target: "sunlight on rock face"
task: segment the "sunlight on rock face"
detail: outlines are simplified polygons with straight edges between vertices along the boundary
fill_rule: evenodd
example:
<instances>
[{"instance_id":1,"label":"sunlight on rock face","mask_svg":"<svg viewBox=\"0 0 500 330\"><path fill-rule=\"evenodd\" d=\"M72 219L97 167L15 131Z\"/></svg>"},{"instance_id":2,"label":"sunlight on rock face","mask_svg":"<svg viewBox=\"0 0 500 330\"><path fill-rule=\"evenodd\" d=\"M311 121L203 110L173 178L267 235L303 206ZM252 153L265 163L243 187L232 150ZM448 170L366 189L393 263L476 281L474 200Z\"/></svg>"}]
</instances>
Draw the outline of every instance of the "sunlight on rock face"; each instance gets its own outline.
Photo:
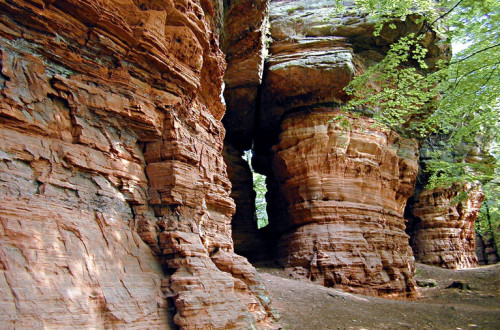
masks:
<instances>
[{"instance_id":1,"label":"sunlight on rock face","mask_svg":"<svg viewBox=\"0 0 500 330\"><path fill-rule=\"evenodd\" d=\"M418 170L416 142L375 124L368 108L346 114L339 109L352 97L344 90L351 80L384 58L392 42L419 28L414 18L398 22L398 26L374 37L375 24L350 1L341 2L350 8L340 16L330 1L198 0L0 0L0 243L1 327L9 328L272 329L280 328L268 291L256 270L243 255L255 261L278 261L292 277L356 292L387 297L414 297L414 262L405 231L404 211L407 199L413 192ZM441 229L440 238L454 234L452 242L470 247L471 218L474 202L457 209L450 206L427 222ZM471 257L458 260L446 253L431 256L448 264L473 265ZM424 42L441 57L440 37L427 30ZM431 240L423 231L417 244L447 250L440 243L422 244ZM414 209L426 222L430 212L423 207ZM466 230L442 230L448 222ZM445 199L429 197L435 205L446 205ZM240 157L252 149L252 162ZM366 302L367 298L355 296L351 299Z\"/></svg>"},{"instance_id":2,"label":"sunlight on rock face","mask_svg":"<svg viewBox=\"0 0 500 330\"><path fill-rule=\"evenodd\" d=\"M75 287L71 288L68 288L67 291L67 295L71 300L76 301L81 299L82 293L80 289L81 288Z\"/></svg>"},{"instance_id":3,"label":"sunlight on rock face","mask_svg":"<svg viewBox=\"0 0 500 330\"><path fill-rule=\"evenodd\" d=\"M221 1L113 1L15 1L0 4L2 13L0 51L0 120L0 217L23 223L21 227L1 236L1 243L16 246L1 262L1 268L18 275L2 291L35 284L31 274L38 273L44 290L29 296L17 291L15 297L7 297L9 309L16 310L17 301L34 303L32 314L41 315L34 321L24 310L10 313L6 326L33 328L69 325L76 327L98 327L174 328L174 321L181 327L242 327L271 324L274 315L266 298L266 291L254 269L246 260L232 253L231 218L236 206L229 196L231 188L222 154L225 130L221 122L224 112L222 80L226 66L219 39L223 9ZM33 229L40 233L25 240L36 247L39 269L31 266L18 251L24 249L20 234ZM211 260L218 251L225 251L229 258ZM258 13L264 15L267 1L260 1ZM62 241L56 248L44 248L50 241ZM191 290L189 283L199 283L199 290ZM26 258L35 259L29 249L25 252ZM13 267L19 263L25 263L26 267Z\"/></svg>"}]
</instances>

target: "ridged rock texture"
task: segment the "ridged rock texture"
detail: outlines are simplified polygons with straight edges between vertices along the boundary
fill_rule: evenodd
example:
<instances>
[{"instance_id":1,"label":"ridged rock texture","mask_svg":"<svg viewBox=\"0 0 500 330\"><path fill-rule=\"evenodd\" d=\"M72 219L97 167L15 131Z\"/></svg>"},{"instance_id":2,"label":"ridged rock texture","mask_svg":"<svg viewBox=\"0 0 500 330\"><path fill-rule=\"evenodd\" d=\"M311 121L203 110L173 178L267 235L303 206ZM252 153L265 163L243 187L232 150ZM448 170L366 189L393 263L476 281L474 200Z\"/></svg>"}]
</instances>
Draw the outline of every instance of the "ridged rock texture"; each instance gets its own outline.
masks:
<instances>
[{"instance_id":1,"label":"ridged rock texture","mask_svg":"<svg viewBox=\"0 0 500 330\"><path fill-rule=\"evenodd\" d=\"M408 242L403 216L406 199L412 195L418 167L416 142L399 137L396 133L376 128L374 121L366 118L343 117L343 123L330 120L342 113L330 108L317 108L303 113L295 113L284 119L279 143L274 147L275 155L274 167L279 185L279 194L286 202L286 216L277 227L284 233L281 238L278 251L280 261L293 275L305 277L327 286L333 286L360 293L388 296L410 296L414 295L413 258Z\"/></svg>"},{"instance_id":2,"label":"ridged rock texture","mask_svg":"<svg viewBox=\"0 0 500 330\"><path fill-rule=\"evenodd\" d=\"M431 190L424 190L416 195L409 208L412 220L408 223L408 232L411 237L411 244L416 260L423 263L451 269L461 269L475 267L479 264L475 249L476 236L474 227L484 196L481 190L470 186L464 189L470 191L466 199L461 201L459 197L460 191L465 190L454 186L449 188L438 188Z\"/></svg>"},{"instance_id":3,"label":"ridged rock texture","mask_svg":"<svg viewBox=\"0 0 500 330\"><path fill-rule=\"evenodd\" d=\"M486 265L495 264L499 261L496 248L494 239L491 237L485 237L478 232L476 232L476 253L478 260L478 265Z\"/></svg>"},{"instance_id":4,"label":"ridged rock texture","mask_svg":"<svg viewBox=\"0 0 500 330\"><path fill-rule=\"evenodd\" d=\"M413 275L413 257L405 230L404 209L408 198L412 195L418 170L416 142L402 138L394 132L383 130L366 116L339 112L340 105L349 100L343 88L357 75L384 57L389 45L403 35L420 30L420 25L409 19L404 22L395 22L397 29L383 28L379 37L373 37L374 24L352 6L343 17L337 16L331 1L298 1L286 0L270 2L270 29L272 41L265 67L255 142L255 168L268 176L268 209L271 232L276 234L278 260L294 276L311 279L325 285L368 294L392 297L406 297L415 295ZM430 63L443 51L435 35L430 31L426 37Z\"/></svg>"},{"instance_id":5,"label":"ridged rock texture","mask_svg":"<svg viewBox=\"0 0 500 330\"><path fill-rule=\"evenodd\" d=\"M374 24L345 0L350 11L338 18L331 1L201 0L0 0L0 226L0 324L2 328L117 328L248 329L277 327L267 291L253 266L234 252L233 237L240 252L250 256L273 255L265 249L269 243L278 260L295 276L357 292L390 297L408 297L414 295L413 258L404 229L403 209L413 191L417 172L416 143L378 126L366 114L342 113L338 108L349 99L342 88L368 67L382 59L390 44L402 36L422 29L412 18L396 23L397 29L383 28L379 37L373 37ZM453 244L467 244L478 199L455 210L438 216L451 223L439 228L463 226L469 230L439 231L440 242L427 239L423 224L436 227L435 212L424 207L424 203L447 207L452 194L444 192L422 193L413 213L422 220L415 228L419 259L429 246L440 246L451 234ZM253 167L267 176L270 225L266 232L273 242L264 242L255 222L251 171L241 155L253 146ZM430 66L447 51L430 30L422 41L429 50L426 60ZM449 263L472 263L468 246L464 258ZM267 58L266 33L272 34Z\"/></svg>"},{"instance_id":6,"label":"ridged rock texture","mask_svg":"<svg viewBox=\"0 0 500 330\"><path fill-rule=\"evenodd\" d=\"M272 321L267 293L255 270L245 259L233 253L230 221L235 208L222 154L224 131L221 120L225 110L221 98L225 60L220 49L214 17L222 17L222 3L205 0L0 0L0 243L0 323L2 328L48 328L67 327L98 328L168 328L175 327L194 329L265 327Z\"/></svg>"},{"instance_id":7,"label":"ridged rock texture","mask_svg":"<svg viewBox=\"0 0 500 330\"><path fill-rule=\"evenodd\" d=\"M224 77L225 86L224 95L227 106L227 111L223 119L227 132L226 141L237 150L243 151L251 148L254 132L259 88L261 84L264 66L264 61L267 51L265 43L268 26L268 0L231 0L229 8L226 9L224 24L224 30L221 47L225 54L228 65Z\"/></svg>"}]
</instances>

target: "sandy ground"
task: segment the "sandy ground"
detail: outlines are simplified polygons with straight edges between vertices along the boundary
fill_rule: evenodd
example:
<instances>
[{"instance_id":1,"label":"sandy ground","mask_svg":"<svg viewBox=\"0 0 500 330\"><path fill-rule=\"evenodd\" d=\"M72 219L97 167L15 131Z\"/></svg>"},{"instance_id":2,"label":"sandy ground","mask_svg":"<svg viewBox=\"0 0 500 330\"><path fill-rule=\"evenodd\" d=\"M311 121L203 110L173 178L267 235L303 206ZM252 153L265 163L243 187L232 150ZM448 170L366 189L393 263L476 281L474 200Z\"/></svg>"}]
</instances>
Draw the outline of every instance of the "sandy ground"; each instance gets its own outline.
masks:
<instances>
[{"instance_id":1,"label":"sandy ground","mask_svg":"<svg viewBox=\"0 0 500 330\"><path fill-rule=\"evenodd\" d=\"M465 270L448 270L421 264L416 264L416 280L433 280L438 285L433 288L418 288L420 297L416 301L391 300L347 293L334 288L327 288L304 281L289 279L282 269L256 266L273 298L273 305L281 315L281 323L284 329L463 329L500 329L500 264ZM462 281L470 285L470 289L445 288L454 281Z\"/></svg>"}]
</instances>

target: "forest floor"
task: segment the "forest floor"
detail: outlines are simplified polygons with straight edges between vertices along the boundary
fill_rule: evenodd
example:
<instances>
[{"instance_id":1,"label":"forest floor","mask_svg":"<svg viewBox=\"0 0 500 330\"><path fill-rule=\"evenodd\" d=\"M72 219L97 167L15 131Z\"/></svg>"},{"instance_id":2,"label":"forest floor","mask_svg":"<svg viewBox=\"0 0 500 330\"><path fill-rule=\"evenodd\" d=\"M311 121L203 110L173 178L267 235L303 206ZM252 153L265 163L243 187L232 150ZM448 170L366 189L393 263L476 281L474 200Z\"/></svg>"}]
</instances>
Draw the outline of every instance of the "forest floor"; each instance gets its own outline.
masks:
<instances>
[{"instance_id":1,"label":"forest floor","mask_svg":"<svg viewBox=\"0 0 500 330\"><path fill-rule=\"evenodd\" d=\"M256 265L273 299L273 306L281 315L280 323L284 329L311 329L315 330L332 329L500 329L500 264L486 266L465 270L449 270L416 263L416 280L434 280L436 287L418 287L419 296L415 301L401 300L393 300L348 293L339 290L289 278L282 269ZM445 288L455 281L460 281L469 285L471 289Z\"/></svg>"}]
</instances>

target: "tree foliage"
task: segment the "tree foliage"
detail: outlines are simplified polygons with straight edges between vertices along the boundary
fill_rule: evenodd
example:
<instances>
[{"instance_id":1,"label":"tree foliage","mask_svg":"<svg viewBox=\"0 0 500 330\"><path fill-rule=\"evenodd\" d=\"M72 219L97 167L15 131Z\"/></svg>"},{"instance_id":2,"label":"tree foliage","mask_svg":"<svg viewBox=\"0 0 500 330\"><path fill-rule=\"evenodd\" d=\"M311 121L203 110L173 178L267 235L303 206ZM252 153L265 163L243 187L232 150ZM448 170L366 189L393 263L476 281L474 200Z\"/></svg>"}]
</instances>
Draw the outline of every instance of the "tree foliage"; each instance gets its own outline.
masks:
<instances>
[{"instance_id":1,"label":"tree foliage","mask_svg":"<svg viewBox=\"0 0 500 330\"><path fill-rule=\"evenodd\" d=\"M432 74L425 76L424 70L428 69L424 59L428 50L419 43L423 36L418 36L413 33L403 37L392 46L387 55L382 61L371 67L362 75L353 80L347 88L348 94L357 96L349 102L350 107L358 108L363 107L365 112L372 112L378 121L398 131L404 135L412 137L424 137L436 127L430 117L435 108L435 101L439 95L439 91L435 86L443 79L441 74ZM417 62L417 66L410 64Z\"/></svg>"},{"instance_id":2,"label":"tree foliage","mask_svg":"<svg viewBox=\"0 0 500 330\"><path fill-rule=\"evenodd\" d=\"M499 103L500 75L499 65L500 33L500 2L495 0L444 0L439 2L432 0L357 0L357 4L380 22L377 34L385 23L398 19L405 20L411 15L419 14L423 23L421 31L401 38L394 43L383 61L371 67L362 75L354 79L346 90L355 96L350 103L351 107L371 109L378 121L399 131L406 136L419 138L428 149L431 158L425 167L430 174L429 187L448 186L458 182L480 181L485 183L493 179L498 162L490 155L491 149L500 144L499 133L500 107ZM430 70L426 62L426 50L422 45L422 37L430 30L439 32L449 42L462 48L454 53L449 63L440 63Z\"/></svg>"},{"instance_id":3,"label":"tree foliage","mask_svg":"<svg viewBox=\"0 0 500 330\"><path fill-rule=\"evenodd\" d=\"M259 229L268 225L267 204L265 196L267 192L266 182L266 176L252 171L253 177L253 182L254 190L256 193L256 198L255 202L256 212L257 226Z\"/></svg>"},{"instance_id":4,"label":"tree foliage","mask_svg":"<svg viewBox=\"0 0 500 330\"><path fill-rule=\"evenodd\" d=\"M267 211L267 202L265 196L267 192L266 180L266 176L259 173L255 172L251 164L252 151L245 151L244 158L248 163L252 173L253 185L253 189L256 193L255 200L255 218L257 222L257 226L259 229L268 225L269 221Z\"/></svg>"},{"instance_id":5,"label":"tree foliage","mask_svg":"<svg viewBox=\"0 0 500 330\"><path fill-rule=\"evenodd\" d=\"M393 44L384 60L368 69L364 74L354 79L347 89L354 97L348 106L372 110L375 119L407 136L419 139L426 152L426 170L429 174L428 188L473 182L481 182L485 198L476 226L479 232L487 239L493 239L498 252L500 240L500 119L500 0L356 0L357 4L380 23L375 32L380 33L382 27L397 19L404 20L417 13L423 22L421 31L401 38ZM453 46L453 55L447 63L439 63L431 71L426 62L426 50L423 46L422 39L425 33L430 30L435 31Z\"/></svg>"}]
</instances>

